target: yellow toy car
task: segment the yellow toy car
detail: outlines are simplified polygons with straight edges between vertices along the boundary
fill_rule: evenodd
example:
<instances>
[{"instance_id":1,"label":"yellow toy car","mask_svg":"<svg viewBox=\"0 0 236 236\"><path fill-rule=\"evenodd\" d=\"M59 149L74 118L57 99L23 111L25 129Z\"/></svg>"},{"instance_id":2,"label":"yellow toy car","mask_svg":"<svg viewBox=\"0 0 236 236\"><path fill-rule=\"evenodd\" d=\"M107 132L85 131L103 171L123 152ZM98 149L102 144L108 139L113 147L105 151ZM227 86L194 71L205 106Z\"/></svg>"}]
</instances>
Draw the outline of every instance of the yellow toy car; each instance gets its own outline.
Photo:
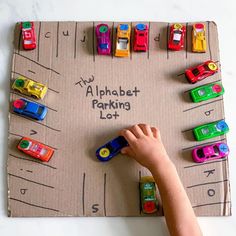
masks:
<instances>
[{"instance_id":1,"label":"yellow toy car","mask_svg":"<svg viewBox=\"0 0 236 236\"><path fill-rule=\"evenodd\" d=\"M192 51L194 52L198 52L202 53L206 52L206 40L205 31L206 33L205 25L201 23L198 23L193 25L192 34Z\"/></svg>"},{"instance_id":2,"label":"yellow toy car","mask_svg":"<svg viewBox=\"0 0 236 236\"><path fill-rule=\"evenodd\" d=\"M115 56L120 57L128 57L130 53L130 38L131 28L129 24L119 24L117 28L116 45Z\"/></svg>"},{"instance_id":3,"label":"yellow toy car","mask_svg":"<svg viewBox=\"0 0 236 236\"><path fill-rule=\"evenodd\" d=\"M30 96L36 99L43 99L47 91L47 87L44 85L40 83L35 82L22 76L19 76L14 82L12 86L12 89L23 94Z\"/></svg>"}]
</instances>

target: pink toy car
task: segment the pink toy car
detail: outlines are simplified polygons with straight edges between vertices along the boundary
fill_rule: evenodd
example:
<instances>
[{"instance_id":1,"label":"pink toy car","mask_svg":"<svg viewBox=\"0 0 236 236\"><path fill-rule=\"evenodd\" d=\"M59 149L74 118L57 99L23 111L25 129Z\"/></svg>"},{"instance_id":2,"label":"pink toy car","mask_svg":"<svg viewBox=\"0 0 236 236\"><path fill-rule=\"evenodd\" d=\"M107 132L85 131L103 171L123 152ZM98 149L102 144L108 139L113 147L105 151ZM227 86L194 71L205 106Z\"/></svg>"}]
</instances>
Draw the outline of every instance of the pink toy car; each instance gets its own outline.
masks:
<instances>
[{"instance_id":1,"label":"pink toy car","mask_svg":"<svg viewBox=\"0 0 236 236\"><path fill-rule=\"evenodd\" d=\"M134 51L144 51L144 52L148 50L148 25L140 23L141 24L137 24L134 29Z\"/></svg>"},{"instance_id":2,"label":"pink toy car","mask_svg":"<svg viewBox=\"0 0 236 236\"><path fill-rule=\"evenodd\" d=\"M100 24L96 26L96 30L97 46L97 51L99 55L110 55L111 51L111 46L110 31L109 26L106 24Z\"/></svg>"},{"instance_id":3,"label":"pink toy car","mask_svg":"<svg viewBox=\"0 0 236 236\"><path fill-rule=\"evenodd\" d=\"M192 150L192 156L194 161L200 163L207 161L224 158L225 157L229 154L229 149L227 144L222 142L214 143L214 144L198 147Z\"/></svg>"}]
</instances>

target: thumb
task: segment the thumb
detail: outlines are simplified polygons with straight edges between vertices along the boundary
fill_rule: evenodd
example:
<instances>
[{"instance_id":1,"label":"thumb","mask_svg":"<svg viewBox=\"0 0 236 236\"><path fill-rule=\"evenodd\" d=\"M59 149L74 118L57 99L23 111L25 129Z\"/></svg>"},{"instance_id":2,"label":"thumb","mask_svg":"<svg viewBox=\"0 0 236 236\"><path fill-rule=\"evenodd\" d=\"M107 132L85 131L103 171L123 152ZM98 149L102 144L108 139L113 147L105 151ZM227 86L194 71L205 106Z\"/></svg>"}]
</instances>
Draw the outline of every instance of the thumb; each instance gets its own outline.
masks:
<instances>
[{"instance_id":1,"label":"thumb","mask_svg":"<svg viewBox=\"0 0 236 236\"><path fill-rule=\"evenodd\" d=\"M121 153L125 155L127 155L131 157L134 157L134 153L130 147L128 146L129 147L125 147L121 149Z\"/></svg>"}]
</instances>

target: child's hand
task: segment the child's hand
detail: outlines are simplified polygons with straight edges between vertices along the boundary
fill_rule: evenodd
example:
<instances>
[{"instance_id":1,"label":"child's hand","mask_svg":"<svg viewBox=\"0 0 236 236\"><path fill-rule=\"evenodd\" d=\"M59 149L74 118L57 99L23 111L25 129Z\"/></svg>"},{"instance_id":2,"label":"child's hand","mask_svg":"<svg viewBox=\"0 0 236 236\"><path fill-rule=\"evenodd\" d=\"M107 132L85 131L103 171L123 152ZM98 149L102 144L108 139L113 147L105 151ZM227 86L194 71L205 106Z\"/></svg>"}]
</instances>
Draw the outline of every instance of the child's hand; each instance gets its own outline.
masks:
<instances>
[{"instance_id":1,"label":"child's hand","mask_svg":"<svg viewBox=\"0 0 236 236\"><path fill-rule=\"evenodd\" d=\"M139 124L131 127L127 129L123 129L120 133L127 141L129 145L121 150L121 153L129 156L133 158L141 164L150 170L156 166L160 163L165 160L170 160L167 154L161 139L160 133L158 129L154 127L150 127L149 125L145 124Z\"/></svg>"}]
</instances>

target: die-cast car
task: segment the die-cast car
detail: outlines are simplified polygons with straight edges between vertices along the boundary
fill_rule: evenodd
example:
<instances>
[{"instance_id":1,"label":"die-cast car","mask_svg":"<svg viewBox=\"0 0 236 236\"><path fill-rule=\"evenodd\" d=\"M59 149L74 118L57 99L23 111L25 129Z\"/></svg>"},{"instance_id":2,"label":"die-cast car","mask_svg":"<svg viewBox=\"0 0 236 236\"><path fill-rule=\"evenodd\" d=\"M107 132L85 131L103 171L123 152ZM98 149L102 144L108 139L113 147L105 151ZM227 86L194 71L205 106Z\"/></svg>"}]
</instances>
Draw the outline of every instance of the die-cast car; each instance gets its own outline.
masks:
<instances>
[{"instance_id":1,"label":"die-cast car","mask_svg":"<svg viewBox=\"0 0 236 236\"><path fill-rule=\"evenodd\" d=\"M152 176L143 176L140 181L140 185L139 183L140 188L140 192L141 208L143 213L150 214L156 212L158 209L158 203L156 193L156 187L155 182Z\"/></svg>"},{"instance_id":2,"label":"die-cast car","mask_svg":"<svg viewBox=\"0 0 236 236\"><path fill-rule=\"evenodd\" d=\"M193 160L198 163L201 163L207 161L224 158L224 157L228 156L229 152L229 149L227 144L222 142L218 142L220 143L215 143L213 144L195 148L194 150L193 148L192 154Z\"/></svg>"},{"instance_id":3,"label":"die-cast car","mask_svg":"<svg viewBox=\"0 0 236 236\"><path fill-rule=\"evenodd\" d=\"M130 38L131 28L129 24L119 24L117 27L116 44L115 56L120 57L128 57L130 53Z\"/></svg>"},{"instance_id":4,"label":"die-cast car","mask_svg":"<svg viewBox=\"0 0 236 236\"><path fill-rule=\"evenodd\" d=\"M108 161L115 156L120 153L121 149L124 147L128 146L128 143L123 136L118 136L118 137L110 141L96 150L96 155L99 160L105 162L103 161Z\"/></svg>"},{"instance_id":5,"label":"die-cast car","mask_svg":"<svg viewBox=\"0 0 236 236\"><path fill-rule=\"evenodd\" d=\"M220 120L220 121L215 122L202 125L199 126L193 129L193 132L195 137L197 141L200 141L208 139L222 135L226 134L229 130L228 126L224 120Z\"/></svg>"},{"instance_id":6,"label":"die-cast car","mask_svg":"<svg viewBox=\"0 0 236 236\"><path fill-rule=\"evenodd\" d=\"M134 45L133 47L134 51L142 51L146 52L148 49L148 25L140 23L141 24L137 24L134 29Z\"/></svg>"},{"instance_id":7,"label":"die-cast car","mask_svg":"<svg viewBox=\"0 0 236 236\"><path fill-rule=\"evenodd\" d=\"M20 141L17 147L19 150L34 158L38 159L45 162L48 162L51 158L54 152L54 150L50 147L35 140L31 139L27 137L23 137Z\"/></svg>"},{"instance_id":8,"label":"die-cast car","mask_svg":"<svg viewBox=\"0 0 236 236\"><path fill-rule=\"evenodd\" d=\"M22 98L15 100L13 103L13 112L17 113L23 116L25 116L38 120L42 120L44 119L46 115L48 110L47 107L41 104L36 103L23 98Z\"/></svg>"},{"instance_id":9,"label":"die-cast car","mask_svg":"<svg viewBox=\"0 0 236 236\"><path fill-rule=\"evenodd\" d=\"M218 72L218 67L215 62L209 60L195 67L190 68L186 70L185 71L185 75L189 82L191 83L195 83L208 77Z\"/></svg>"},{"instance_id":10,"label":"die-cast car","mask_svg":"<svg viewBox=\"0 0 236 236\"><path fill-rule=\"evenodd\" d=\"M184 48L184 40L186 29L186 27L181 24L177 23L172 25L171 24L170 31L170 35L168 43L168 47L171 51L172 50L178 51Z\"/></svg>"},{"instance_id":11,"label":"die-cast car","mask_svg":"<svg viewBox=\"0 0 236 236\"><path fill-rule=\"evenodd\" d=\"M192 51L195 52L203 53L206 52L206 35L205 37L206 32L205 25L201 23L197 23L193 25L192 32Z\"/></svg>"},{"instance_id":12,"label":"die-cast car","mask_svg":"<svg viewBox=\"0 0 236 236\"><path fill-rule=\"evenodd\" d=\"M109 26L106 24L100 24L96 26L96 30L97 46L97 51L99 55L110 55L111 51L111 46L110 31Z\"/></svg>"},{"instance_id":13,"label":"die-cast car","mask_svg":"<svg viewBox=\"0 0 236 236\"><path fill-rule=\"evenodd\" d=\"M195 88L190 91L190 95L194 103L195 102L199 102L208 100L219 96L224 94L224 89L221 83L217 82L218 83L213 83L205 85Z\"/></svg>"},{"instance_id":14,"label":"die-cast car","mask_svg":"<svg viewBox=\"0 0 236 236\"><path fill-rule=\"evenodd\" d=\"M19 76L14 82L12 86L12 89L23 94L30 96L36 99L43 99L47 91L47 87L41 83L35 82L22 76Z\"/></svg>"},{"instance_id":15,"label":"die-cast car","mask_svg":"<svg viewBox=\"0 0 236 236\"><path fill-rule=\"evenodd\" d=\"M22 40L23 46L23 48L26 50L31 50L36 48L36 36L34 27L34 23L32 22L22 22L21 25L22 36L23 42Z\"/></svg>"}]
</instances>

